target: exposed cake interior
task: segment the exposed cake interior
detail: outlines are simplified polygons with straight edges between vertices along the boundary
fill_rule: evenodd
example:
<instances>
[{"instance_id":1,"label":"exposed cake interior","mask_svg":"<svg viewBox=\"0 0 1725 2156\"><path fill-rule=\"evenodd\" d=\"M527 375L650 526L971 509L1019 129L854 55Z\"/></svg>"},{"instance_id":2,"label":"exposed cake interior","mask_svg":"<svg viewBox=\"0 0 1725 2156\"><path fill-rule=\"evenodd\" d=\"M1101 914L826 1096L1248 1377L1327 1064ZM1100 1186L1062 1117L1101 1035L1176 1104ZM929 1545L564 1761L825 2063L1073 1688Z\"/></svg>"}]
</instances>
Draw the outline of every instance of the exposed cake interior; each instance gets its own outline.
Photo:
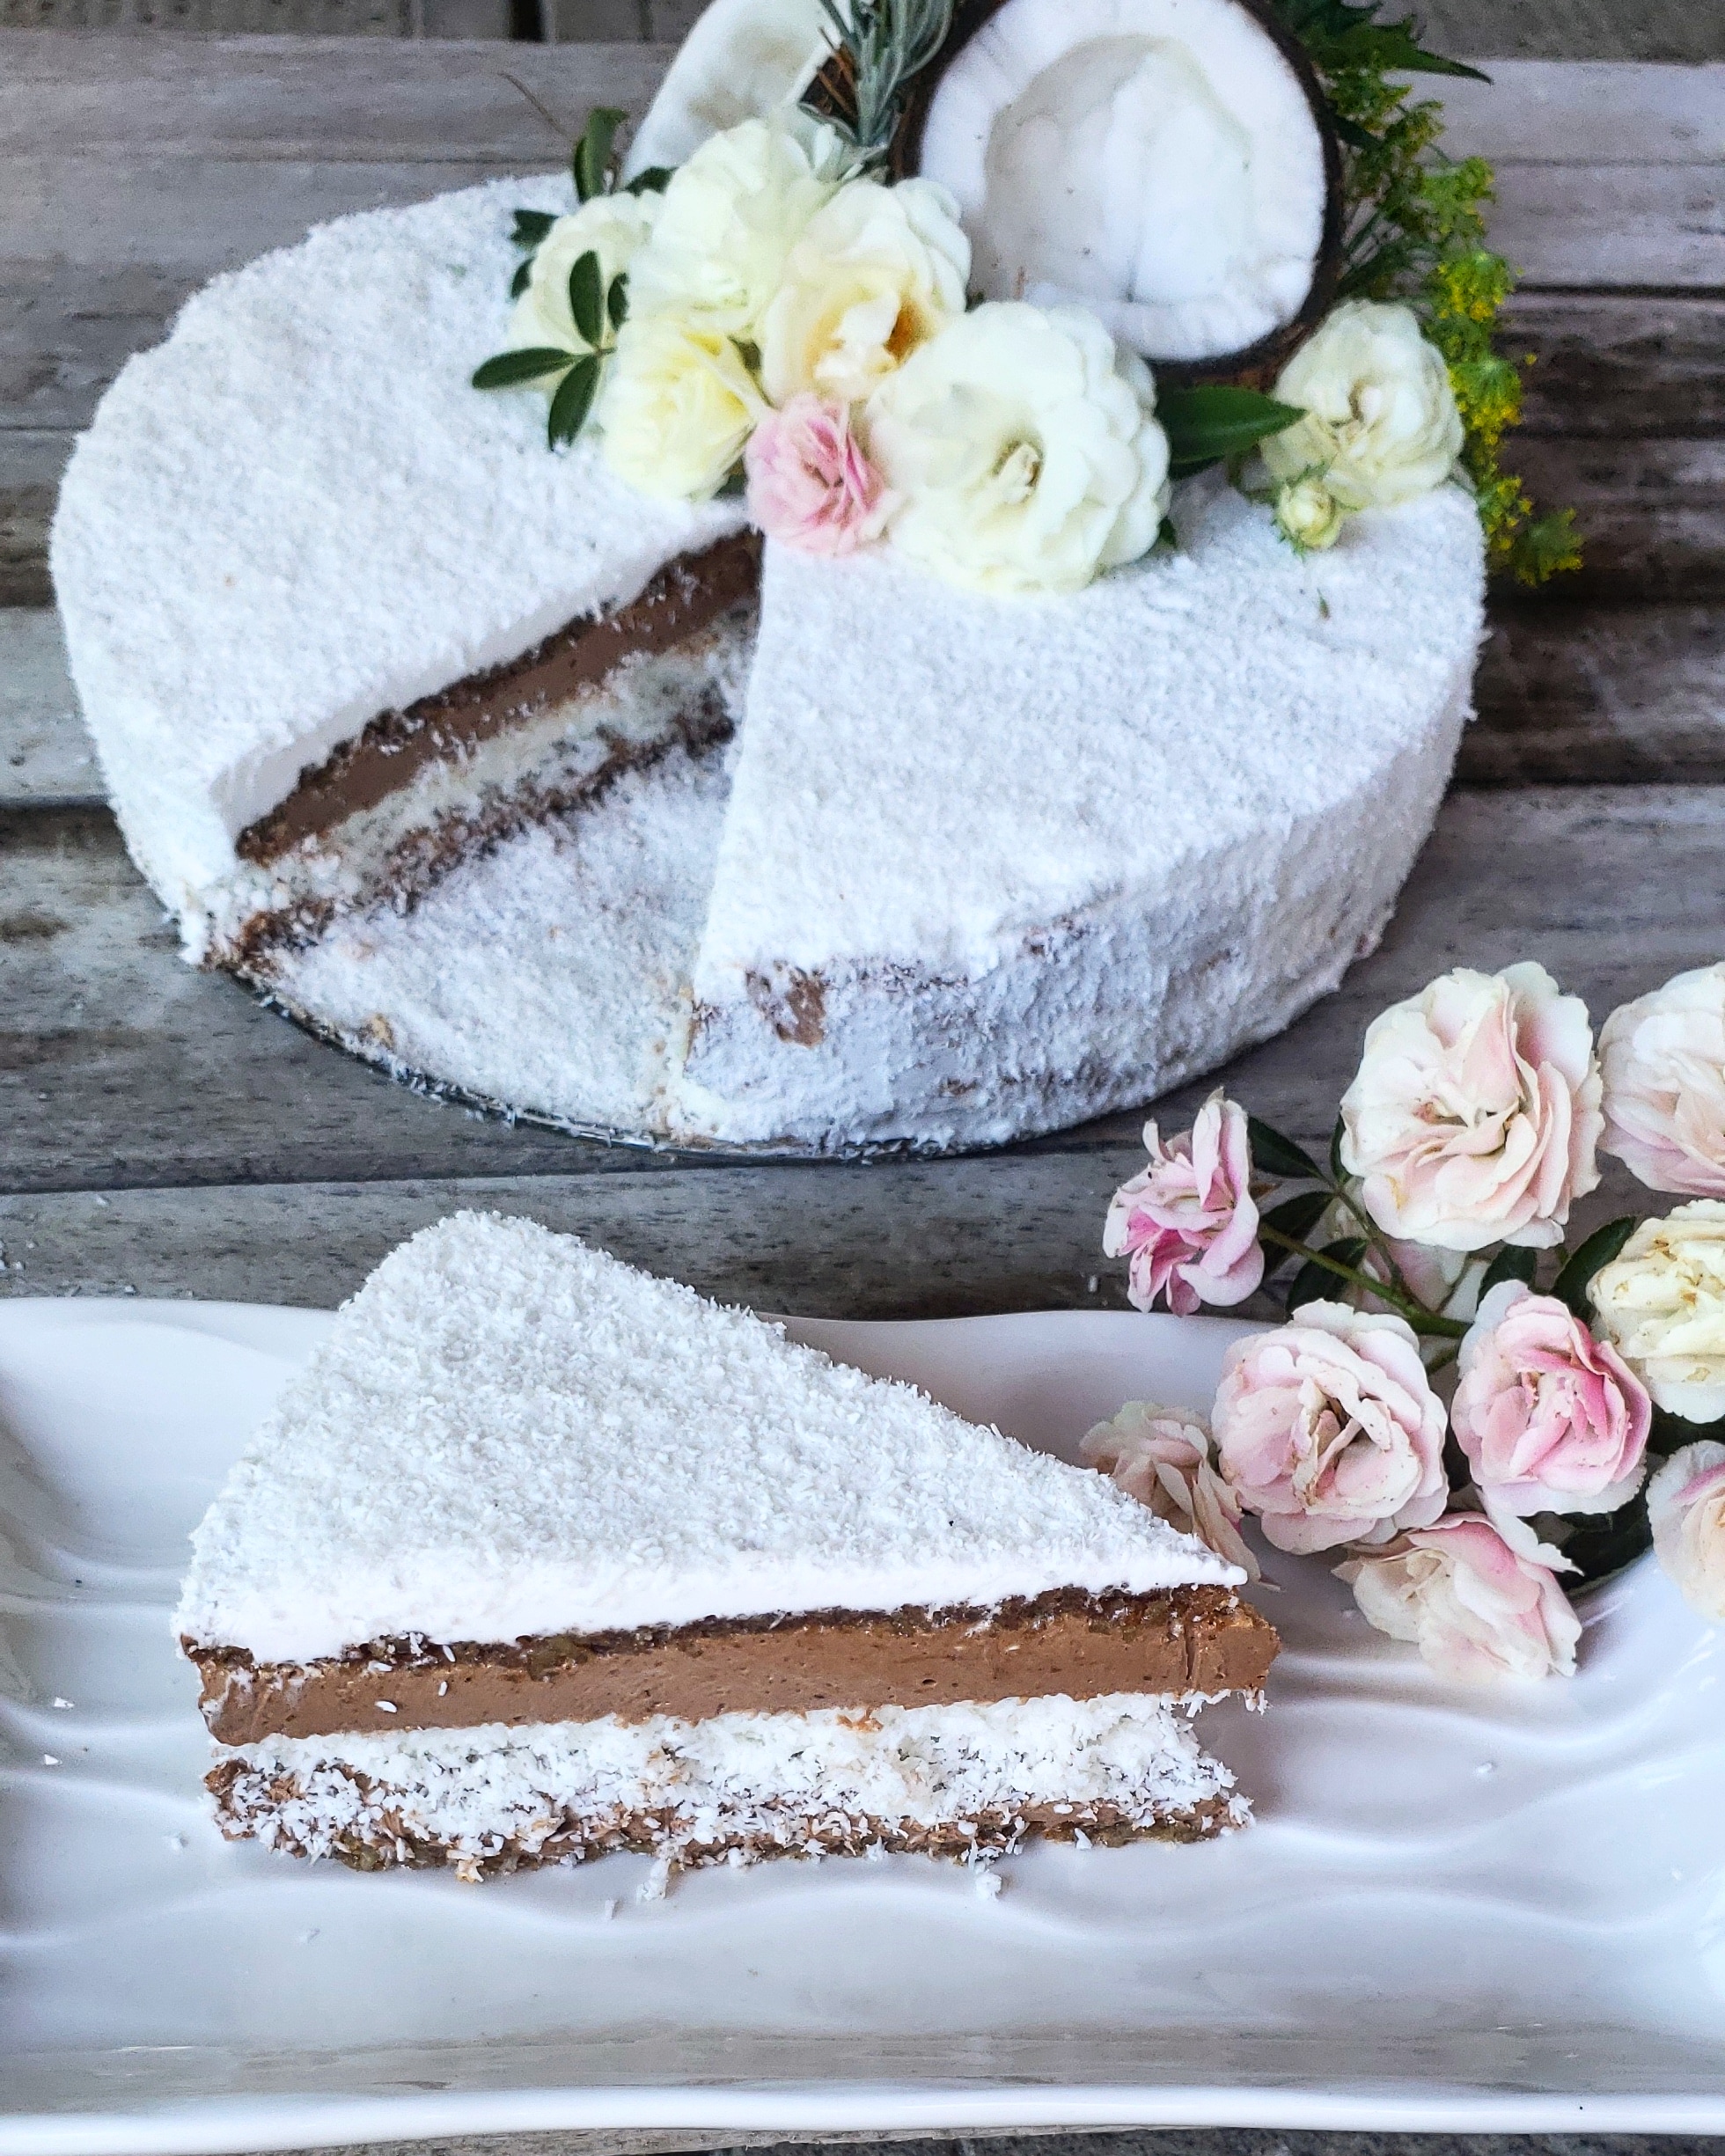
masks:
<instances>
[{"instance_id":1,"label":"exposed cake interior","mask_svg":"<svg viewBox=\"0 0 1725 2156\"><path fill-rule=\"evenodd\" d=\"M1045 1785L1022 1777L1013 1713L1065 1714L1086 1747L1128 1727L1166 1760L1139 1790L1082 1788L1094 1824L1131 1831L1212 1831L1237 1819L1222 1771L1198 1759L1171 1705L1262 1687L1275 1636L1237 1596L1238 1573L1097 1476L965 1422L907 1386L873 1379L786 1341L780 1331L528 1223L466 1214L429 1229L385 1259L297 1378L199 1529L176 1628L204 1676L205 1710L224 1761L213 1781L224 1824L292 1846L395 1861L579 1854L625 1844L685 1858L820 1844L803 1785L779 1773L797 1730L846 1745L884 1727L839 1837L918 1847L956 1836L974 1807L875 1808L926 1743L951 1764L974 1753L1005 1840L1029 1830ZM474 1826L492 1798L531 1786L553 1808L533 1849L509 1822ZM718 1793L676 1799L672 1756L706 1760ZM738 1764L753 1755L771 1771L745 1803Z\"/></svg>"}]
</instances>

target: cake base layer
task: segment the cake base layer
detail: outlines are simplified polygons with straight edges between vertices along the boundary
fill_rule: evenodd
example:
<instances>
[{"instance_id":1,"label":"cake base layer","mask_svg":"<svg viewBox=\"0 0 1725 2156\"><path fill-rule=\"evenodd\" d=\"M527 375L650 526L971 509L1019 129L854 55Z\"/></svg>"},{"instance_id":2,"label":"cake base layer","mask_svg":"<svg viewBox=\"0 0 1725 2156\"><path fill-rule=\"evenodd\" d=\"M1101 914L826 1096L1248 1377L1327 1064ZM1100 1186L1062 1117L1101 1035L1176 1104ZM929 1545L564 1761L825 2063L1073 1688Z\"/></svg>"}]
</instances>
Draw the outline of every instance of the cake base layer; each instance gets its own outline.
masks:
<instances>
[{"instance_id":1,"label":"cake base layer","mask_svg":"<svg viewBox=\"0 0 1725 2156\"><path fill-rule=\"evenodd\" d=\"M1202 1839L1244 1824L1250 1815L1227 1770L1200 1750L1181 1704L1119 1695L1081 1702L1063 1698L881 1710L872 1714L730 1714L701 1721L595 1722L268 1741L224 1755L208 1779L221 1830L293 1855L337 1858L361 1869L448 1864L466 1878L632 1850L686 1868L775 1857L909 1852L967 1859L1009 1853L1031 1837L1114 1843L1138 1838Z\"/></svg>"},{"instance_id":2,"label":"cake base layer","mask_svg":"<svg viewBox=\"0 0 1725 2156\"><path fill-rule=\"evenodd\" d=\"M710 1620L696 1624L483 1645L389 1639L311 1664L259 1663L242 1651L187 1646L202 1675L204 1718L218 1742L241 1746L273 1737L308 1739L356 1730L461 1729L616 1718L626 1722L904 1707L1048 1696L1206 1695L1260 1691L1277 1647L1274 1629L1229 1588L1200 1586L1135 1595L1091 1595L1068 1589L987 1610L826 1611L774 1620Z\"/></svg>"}]
</instances>

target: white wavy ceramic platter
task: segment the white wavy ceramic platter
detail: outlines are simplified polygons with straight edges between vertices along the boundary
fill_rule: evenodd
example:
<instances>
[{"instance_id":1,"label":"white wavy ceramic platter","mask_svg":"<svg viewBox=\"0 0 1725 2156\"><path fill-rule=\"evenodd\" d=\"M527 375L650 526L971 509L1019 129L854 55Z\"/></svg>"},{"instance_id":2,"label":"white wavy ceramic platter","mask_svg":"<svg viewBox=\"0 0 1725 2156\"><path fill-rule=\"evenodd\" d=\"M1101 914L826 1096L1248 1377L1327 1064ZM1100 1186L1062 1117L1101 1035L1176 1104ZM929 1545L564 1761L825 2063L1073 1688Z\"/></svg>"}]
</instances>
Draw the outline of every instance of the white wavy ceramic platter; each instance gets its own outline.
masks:
<instances>
[{"instance_id":1,"label":"white wavy ceramic platter","mask_svg":"<svg viewBox=\"0 0 1725 2156\"><path fill-rule=\"evenodd\" d=\"M315 1314L235 1306L88 1302L0 1306L0 1742L4 1743L0 2152L239 2150L514 2129L1009 2130L1038 2124L1213 2123L1495 2129L1725 2129L1725 1780L1719 1644L1646 1565L1595 1601L1576 1681L1468 1695L1368 1631L1320 1564L1275 1558L1264 1601L1285 1638L1266 1717L1213 1710L1203 1730L1257 1803L1250 1832L1200 1848L1035 1849L1001 1866L1003 1892L989 1899L961 1871L909 1858L700 1874L642 1903L646 1860L622 1858L468 1888L443 1874L356 1875L222 1843L199 1800L205 1739L166 1629L187 1532L281 1382L328 1322ZM804 1324L799 1333L868 1368L912 1376L961 1410L1068 1455L1090 1422L1131 1396L1203 1404L1231 1325L1068 1313L909 1325Z\"/></svg>"}]
</instances>

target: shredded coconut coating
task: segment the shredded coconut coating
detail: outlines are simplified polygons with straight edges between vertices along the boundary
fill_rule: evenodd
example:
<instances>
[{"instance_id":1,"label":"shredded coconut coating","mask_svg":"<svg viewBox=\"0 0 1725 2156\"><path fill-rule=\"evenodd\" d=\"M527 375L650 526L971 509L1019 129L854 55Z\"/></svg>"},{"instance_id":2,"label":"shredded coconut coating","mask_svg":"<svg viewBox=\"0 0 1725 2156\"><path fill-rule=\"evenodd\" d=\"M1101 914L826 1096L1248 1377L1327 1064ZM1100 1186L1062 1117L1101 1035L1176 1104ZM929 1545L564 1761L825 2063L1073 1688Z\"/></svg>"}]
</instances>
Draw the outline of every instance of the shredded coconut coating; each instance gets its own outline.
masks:
<instances>
[{"instance_id":1,"label":"shredded coconut coating","mask_svg":"<svg viewBox=\"0 0 1725 2156\"><path fill-rule=\"evenodd\" d=\"M907 1385L874 1379L785 1339L781 1330L531 1223L465 1213L423 1231L385 1258L294 1379L199 1528L174 1630L197 1646L236 1646L262 1661L307 1661L385 1636L476 1642L833 1608L980 1607L1062 1587L1143 1592L1201 1581L1238 1585L1243 1574L1130 1500L1109 1481L965 1422Z\"/></svg>"},{"instance_id":2,"label":"shredded coconut coating","mask_svg":"<svg viewBox=\"0 0 1725 2156\"><path fill-rule=\"evenodd\" d=\"M972 1858L1010 1851L1028 1834L1117 1840L1157 1831L1188 1839L1244 1824L1250 1815L1228 1771L1199 1749L1188 1724L1198 1700L1178 1705L1128 1694L1078 1702L1065 1697L847 1714L727 1714L705 1720L547 1724L296 1740L279 1739L222 1753L211 1782L222 1829L288 1852L372 1866L448 1861L468 1877L525 1863L579 1860L627 1846L680 1866L899 1847Z\"/></svg>"},{"instance_id":3,"label":"shredded coconut coating","mask_svg":"<svg viewBox=\"0 0 1725 2156\"><path fill-rule=\"evenodd\" d=\"M131 850L195 943L205 913L221 913L237 833L286 796L299 774L374 717L523 652L575 618L635 597L667 560L742 527L740 505L649 502L613 477L591 443L549 454L541 395L475 392L469 377L504 339L514 208L569 209L566 180L503 180L415 206L347 216L212 283L189 301L165 343L128 361L75 451L59 495L51 558L74 678Z\"/></svg>"}]
</instances>

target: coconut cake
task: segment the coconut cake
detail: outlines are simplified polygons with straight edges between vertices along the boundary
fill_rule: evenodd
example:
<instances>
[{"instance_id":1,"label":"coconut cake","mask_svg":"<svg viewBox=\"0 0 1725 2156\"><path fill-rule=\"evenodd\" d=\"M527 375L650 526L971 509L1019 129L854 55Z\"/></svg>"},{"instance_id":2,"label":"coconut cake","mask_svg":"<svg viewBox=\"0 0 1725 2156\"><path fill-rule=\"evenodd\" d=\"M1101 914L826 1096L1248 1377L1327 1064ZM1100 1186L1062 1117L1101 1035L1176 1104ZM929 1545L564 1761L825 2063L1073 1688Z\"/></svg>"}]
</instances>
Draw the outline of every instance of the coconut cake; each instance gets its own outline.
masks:
<instances>
[{"instance_id":1,"label":"coconut cake","mask_svg":"<svg viewBox=\"0 0 1725 2156\"><path fill-rule=\"evenodd\" d=\"M465 1214L424 1231L383 1262L293 1381L197 1529L174 1630L198 1668L217 1756L209 1784L224 1832L363 1866L451 1862L467 1874L634 1848L679 1864L885 1847L975 1856L1033 1835L1199 1837L1244 1822L1244 1803L1191 1736L1191 1711L1221 1694L1260 1691L1275 1635L1237 1596L1242 1573L1095 1475L963 1421L906 1385L874 1379L786 1340L781 1330L527 1222Z\"/></svg>"}]
</instances>

